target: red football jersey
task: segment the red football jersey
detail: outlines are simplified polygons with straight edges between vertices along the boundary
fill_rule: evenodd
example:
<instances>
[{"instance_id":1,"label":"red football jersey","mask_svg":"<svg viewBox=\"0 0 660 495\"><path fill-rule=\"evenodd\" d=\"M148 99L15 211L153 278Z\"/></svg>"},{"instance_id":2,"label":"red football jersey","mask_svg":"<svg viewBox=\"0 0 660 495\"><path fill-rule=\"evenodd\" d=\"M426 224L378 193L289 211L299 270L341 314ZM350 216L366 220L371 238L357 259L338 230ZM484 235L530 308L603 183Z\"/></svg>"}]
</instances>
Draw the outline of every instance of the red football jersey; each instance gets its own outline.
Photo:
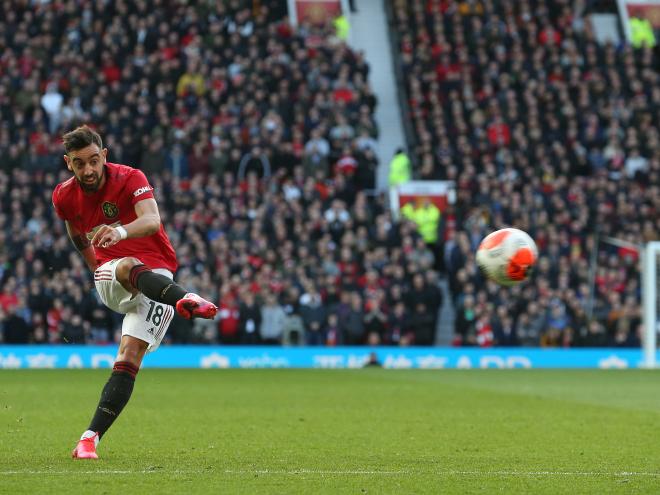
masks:
<instances>
[{"instance_id":1,"label":"red football jersey","mask_svg":"<svg viewBox=\"0 0 660 495\"><path fill-rule=\"evenodd\" d=\"M153 197L153 190L142 171L120 164L106 163L106 182L100 190L90 194L84 193L74 176L55 187L52 198L56 213L63 220L67 221L91 240L98 227L105 224L114 226L129 224L137 218L134 206L137 202ZM94 247L98 266L110 260L125 257L135 257L151 268L164 268L174 273L177 268L176 255L162 224L158 232L147 237L125 239L108 248Z\"/></svg>"}]
</instances>

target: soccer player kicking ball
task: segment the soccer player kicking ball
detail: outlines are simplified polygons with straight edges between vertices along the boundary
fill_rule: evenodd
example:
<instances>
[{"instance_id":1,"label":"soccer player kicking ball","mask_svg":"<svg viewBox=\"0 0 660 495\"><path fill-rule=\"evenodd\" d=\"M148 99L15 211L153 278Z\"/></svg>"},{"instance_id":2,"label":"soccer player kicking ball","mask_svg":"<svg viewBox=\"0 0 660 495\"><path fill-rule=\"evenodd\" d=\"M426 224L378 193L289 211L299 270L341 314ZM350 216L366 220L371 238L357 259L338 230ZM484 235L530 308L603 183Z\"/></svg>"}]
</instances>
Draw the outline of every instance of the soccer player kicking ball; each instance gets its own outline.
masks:
<instances>
[{"instance_id":1,"label":"soccer player kicking ball","mask_svg":"<svg viewBox=\"0 0 660 495\"><path fill-rule=\"evenodd\" d=\"M114 311L125 314L118 354L110 377L102 392L99 404L88 428L83 434L72 454L74 458L97 458L96 447L100 439L112 424L129 400L144 354L156 350L164 336L176 310L183 317L189 319L196 317L212 319L216 315L217 306L199 296L188 292L172 280L177 267L176 255L161 222L152 188L141 171L127 166L106 162L107 152L99 135L86 125L64 135L65 163L74 176L54 189L53 202L57 215L64 221L70 238L94 274L95 286L103 303Z\"/></svg>"}]
</instances>

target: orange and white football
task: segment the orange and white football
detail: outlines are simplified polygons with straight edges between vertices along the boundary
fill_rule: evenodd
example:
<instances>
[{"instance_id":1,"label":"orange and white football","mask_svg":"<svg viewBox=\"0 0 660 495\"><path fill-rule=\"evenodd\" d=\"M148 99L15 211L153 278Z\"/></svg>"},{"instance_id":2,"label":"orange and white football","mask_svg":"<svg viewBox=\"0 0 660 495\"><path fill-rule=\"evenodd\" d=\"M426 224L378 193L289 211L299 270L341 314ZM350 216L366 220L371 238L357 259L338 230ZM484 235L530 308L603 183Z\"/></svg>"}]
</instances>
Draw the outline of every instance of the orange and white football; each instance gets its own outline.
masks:
<instances>
[{"instance_id":1,"label":"orange and white football","mask_svg":"<svg viewBox=\"0 0 660 495\"><path fill-rule=\"evenodd\" d=\"M514 228L505 228L491 233L482 240L476 254L477 263L487 277L500 285L511 286L521 282L527 279L531 268L536 262L538 258L538 249L533 239L524 231Z\"/></svg>"}]
</instances>

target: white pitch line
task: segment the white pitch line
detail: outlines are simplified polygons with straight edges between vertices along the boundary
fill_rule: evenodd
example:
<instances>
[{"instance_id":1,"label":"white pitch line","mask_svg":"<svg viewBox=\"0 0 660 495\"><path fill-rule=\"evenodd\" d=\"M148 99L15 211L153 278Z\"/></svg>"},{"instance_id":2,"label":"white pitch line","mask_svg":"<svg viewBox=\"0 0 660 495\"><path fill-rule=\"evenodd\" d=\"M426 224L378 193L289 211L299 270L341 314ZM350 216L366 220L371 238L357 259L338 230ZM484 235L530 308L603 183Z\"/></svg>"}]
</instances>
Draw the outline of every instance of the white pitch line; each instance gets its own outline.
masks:
<instances>
[{"instance_id":1,"label":"white pitch line","mask_svg":"<svg viewBox=\"0 0 660 495\"><path fill-rule=\"evenodd\" d=\"M0 475L57 475L80 474L135 474L139 473L142 474L152 472L156 471L141 471L119 470L105 470L83 471L72 470L70 471L33 471L24 470L20 471L0 471Z\"/></svg>"},{"instance_id":2,"label":"white pitch line","mask_svg":"<svg viewBox=\"0 0 660 495\"><path fill-rule=\"evenodd\" d=\"M452 475L479 476L612 476L621 477L630 476L653 477L660 477L660 472L592 472L588 471L582 472L558 471L471 471L442 471L437 474Z\"/></svg>"},{"instance_id":3,"label":"white pitch line","mask_svg":"<svg viewBox=\"0 0 660 495\"><path fill-rule=\"evenodd\" d=\"M73 474L96 475L147 474L208 474L261 475L339 475L400 476L412 475L451 476L492 476L515 477L568 477L575 476L579 477L594 476L637 477L660 477L660 472L631 472L559 471L456 471L449 470L445 471L388 471L366 470L315 470L309 469L287 470L226 470L217 472L212 470L175 470L154 469L150 470L89 470L85 471L69 470L50 471L46 470L28 470L0 471L0 475L68 475Z\"/></svg>"},{"instance_id":4,"label":"white pitch line","mask_svg":"<svg viewBox=\"0 0 660 495\"><path fill-rule=\"evenodd\" d=\"M387 471L365 470L321 470L300 469L296 470L224 470L225 474L284 474L288 475L307 474L311 474L330 475L334 474L341 475L403 475L414 474L410 471Z\"/></svg>"},{"instance_id":5,"label":"white pitch line","mask_svg":"<svg viewBox=\"0 0 660 495\"><path fill-rule=\"evenodd\" d=\"M311 474L328 475L429 475L452 476L509 476L513 477L520 476L556 476L560 477L575 476L611 476L622 477L629 476L652 477L660 477L660 472L580 472L558 471L450 471L379 471L355 470L316 470L300 469L298 470L226 470L225 474L262 474L285 475Z\"/></svg>"}]
</instances>

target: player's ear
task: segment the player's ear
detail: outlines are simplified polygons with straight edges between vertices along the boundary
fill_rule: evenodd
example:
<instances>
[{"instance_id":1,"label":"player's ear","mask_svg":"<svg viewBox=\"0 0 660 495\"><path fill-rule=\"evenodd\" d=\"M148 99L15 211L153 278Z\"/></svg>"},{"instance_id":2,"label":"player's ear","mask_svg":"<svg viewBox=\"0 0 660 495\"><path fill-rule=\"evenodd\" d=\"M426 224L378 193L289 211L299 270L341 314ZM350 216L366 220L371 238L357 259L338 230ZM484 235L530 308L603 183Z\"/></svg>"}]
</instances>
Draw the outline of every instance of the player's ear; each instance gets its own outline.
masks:
<instances>
[{"instance_id":1,"label":"player's ear","mask_svg":"<svg viewBox=\"0 0 660 495\"><path fill-rule=\"evenodd\" d=\"M107 148L103 148L102 153L104 161L104 163L107 159L108 148L107 150Z\"/></svg>"},{"instance_id":2,"label":"player's ear","mask_svg":"<svg viewBox=\"0 0 660 495\"><path fill-rule=\"evenodd\" d=\"M68 170L73 171L68 155L64 154L66 155L63 155L64 160L67 166Z\"/></svg>"}]
</instances>

